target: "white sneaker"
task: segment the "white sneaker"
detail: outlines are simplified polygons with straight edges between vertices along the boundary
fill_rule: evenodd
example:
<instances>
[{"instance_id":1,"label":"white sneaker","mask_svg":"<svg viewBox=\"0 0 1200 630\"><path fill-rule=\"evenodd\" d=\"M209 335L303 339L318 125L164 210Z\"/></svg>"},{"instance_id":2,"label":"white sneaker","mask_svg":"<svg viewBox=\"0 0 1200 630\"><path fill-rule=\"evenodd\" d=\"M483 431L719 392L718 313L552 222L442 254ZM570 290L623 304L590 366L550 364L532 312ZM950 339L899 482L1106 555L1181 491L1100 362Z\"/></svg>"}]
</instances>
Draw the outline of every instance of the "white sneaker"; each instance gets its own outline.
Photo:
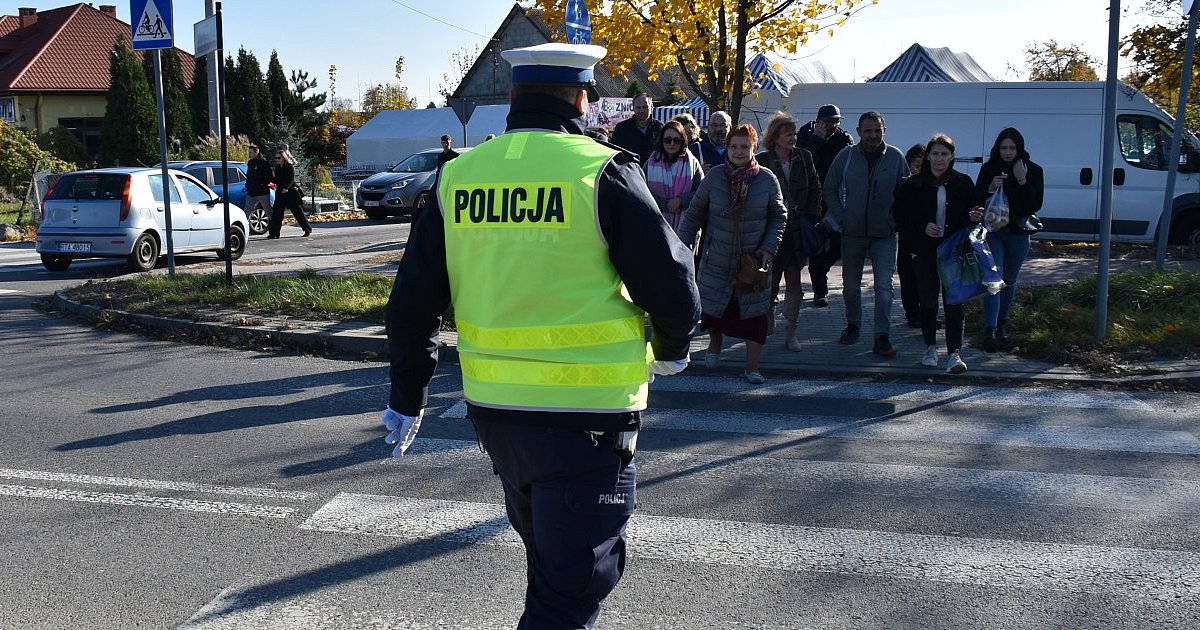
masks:
<instances>
[{"instance_id":1,"label":"white sneaker","mask_svg":"<svg viewBox=\"0 0 1200 630\"><path fill-rule=\"evenodd\" d=\"M936 368L939 362L937 346L935 345L928 345L920 364L923 366Z\"/></svg>"},{"instance_id":2,"label":"white sneaker","mask_svg":"<svg viewBox=\"0 0 1200 630\"><path fill-rule=\"evenodd\" d=\"M949 374L955 374L955 375L963 373L968 369L966 365L962 360L959 352L955 352L950 355L946 372Z\"/></svg>"}]
</instances>

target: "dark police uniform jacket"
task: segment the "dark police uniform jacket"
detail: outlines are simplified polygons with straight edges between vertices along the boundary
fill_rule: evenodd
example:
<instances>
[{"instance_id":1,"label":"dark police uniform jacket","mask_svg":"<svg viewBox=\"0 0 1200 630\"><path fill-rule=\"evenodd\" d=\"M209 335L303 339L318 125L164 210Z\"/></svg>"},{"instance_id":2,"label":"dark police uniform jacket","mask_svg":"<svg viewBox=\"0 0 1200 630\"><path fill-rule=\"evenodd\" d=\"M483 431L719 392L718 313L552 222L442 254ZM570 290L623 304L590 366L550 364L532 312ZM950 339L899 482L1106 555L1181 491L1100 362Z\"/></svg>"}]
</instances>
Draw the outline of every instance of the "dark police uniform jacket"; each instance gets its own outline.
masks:
<instances>
[{"instance_id":1,"label":"dark police uniform jacket","mask_svg":"<svg viewBox=\"0 0 1200 630\"><path fill-rule=\"evenodd\" d=\"M663 219L645 183L645 176L635 155L621 151L602 170L596 189L598 221L609 248L609 258L623 281L633 303L650 314L654 358L661 360L678 360L688 356L689 344L700 314L699 295L695 284L692 254ZM390 407L400 413L413 416L428 403L428 386L438 362L437 342L441 316L452 303L447 270L443 218L441 211L422 211L413 228L398 269L387 309L387 331L391 364ZM638 426L639 412L578 413L502 410L471 405L472 420L534 424L598 431L624 431ZM522 94L515 98L507 119L507 130L541 129L584 135L585 122L571 104L541 94Z\"/></svg>"}]
</instances>

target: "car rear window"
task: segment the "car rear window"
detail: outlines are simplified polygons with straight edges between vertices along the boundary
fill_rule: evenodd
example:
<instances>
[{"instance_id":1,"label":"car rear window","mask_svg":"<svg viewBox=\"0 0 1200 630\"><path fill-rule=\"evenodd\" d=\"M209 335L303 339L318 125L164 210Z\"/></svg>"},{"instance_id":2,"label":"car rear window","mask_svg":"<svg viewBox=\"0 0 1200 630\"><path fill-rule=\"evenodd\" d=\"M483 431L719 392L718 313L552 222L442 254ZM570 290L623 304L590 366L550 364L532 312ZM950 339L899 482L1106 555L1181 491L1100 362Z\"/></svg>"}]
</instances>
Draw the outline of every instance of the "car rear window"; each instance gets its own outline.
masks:
<instances>
[{"instance_id":1,"label":"car rear window","mask_svg":"<svg viewBox=\"0 0 1200 630\"><path fill-rule=\"evenodd\" d=\"M123 199L126 183L130 177L126 174L69 173L62 176L54 186L48 199L63 199L86 200L94 199L103 200Z\"/></svg>"}]
</instances>

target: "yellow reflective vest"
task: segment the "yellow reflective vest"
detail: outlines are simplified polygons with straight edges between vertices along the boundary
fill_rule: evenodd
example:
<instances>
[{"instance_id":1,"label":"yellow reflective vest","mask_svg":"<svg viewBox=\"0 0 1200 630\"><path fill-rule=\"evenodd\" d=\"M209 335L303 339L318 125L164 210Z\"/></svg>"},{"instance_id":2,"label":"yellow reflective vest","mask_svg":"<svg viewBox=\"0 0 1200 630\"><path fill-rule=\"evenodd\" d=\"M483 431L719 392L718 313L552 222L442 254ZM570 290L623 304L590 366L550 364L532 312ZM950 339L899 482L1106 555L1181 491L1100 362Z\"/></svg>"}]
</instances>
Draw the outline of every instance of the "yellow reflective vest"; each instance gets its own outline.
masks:
<instances>
[{"instance_id":1,"label":"yellow reflective vest","mask_svg":"<svg viewBox=\"0 0 1200 630\"><path fill-rule=\"evenodd\" d=\"M597 218L596 183L600 172L616 152L584 136L546 131L508 132L478 146L443 167L437 192L444 219L447 267L458 333L458 347L466 400L481 406L519 410L610 412L641 410L647 405L647 364L651 357L644 331L644 313L631 302L613 265Z\"/></svg>"}]
</instances>

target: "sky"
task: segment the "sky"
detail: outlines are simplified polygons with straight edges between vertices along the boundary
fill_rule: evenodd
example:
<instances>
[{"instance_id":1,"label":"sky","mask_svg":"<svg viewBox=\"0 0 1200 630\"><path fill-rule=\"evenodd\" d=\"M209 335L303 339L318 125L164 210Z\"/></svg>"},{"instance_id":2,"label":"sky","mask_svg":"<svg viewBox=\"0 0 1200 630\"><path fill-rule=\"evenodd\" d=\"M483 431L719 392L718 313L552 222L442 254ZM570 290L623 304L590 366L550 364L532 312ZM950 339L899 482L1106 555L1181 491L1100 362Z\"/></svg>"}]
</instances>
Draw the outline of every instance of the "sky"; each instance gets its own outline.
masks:
<instances>
[{"instance_id":1,"label":"sky","mask_svg":"<svg viewBox=\"0 0 1200 630\"><path fill-rule=\"evenodd\" d=\"M329 65L337 65L337 96L354 99L372 85L393 81L396 58L406 58L402 82L420 104L441 100L438 89L452 67L451 54L486 44L514 4L508 0L227 0L222 3L226 51L234 53L242 46L257 55L264 71L272 50L277 50L285 70L302 69L318 80L318 91L329 91ZM996 80L1021 80L1025 78L1023 49L1030 43L1055 39L1061 44L1077 44L1097 59L1100 76L1104 77L1108 36L1108 0L1006 0L1000 3L977 0L881 0L852 17L833 37L817 34L797 56L824 63L841 82L861 81L879 72L913 43L968 53ZM205 0L173 0L176 47L193 51L193 24L204 18ZM1138 13L1144 0L1122 0L1121 34L1148 20ZM1 13L15 15L18 6L35 6L43 10L55 6L44 0L0 0ZM129 22L130 0L98 0L92 4L115 3L120 19ZM1123 61L1118 65L1122 75L1128 70Z\"/></svg>"}]
</instances>

